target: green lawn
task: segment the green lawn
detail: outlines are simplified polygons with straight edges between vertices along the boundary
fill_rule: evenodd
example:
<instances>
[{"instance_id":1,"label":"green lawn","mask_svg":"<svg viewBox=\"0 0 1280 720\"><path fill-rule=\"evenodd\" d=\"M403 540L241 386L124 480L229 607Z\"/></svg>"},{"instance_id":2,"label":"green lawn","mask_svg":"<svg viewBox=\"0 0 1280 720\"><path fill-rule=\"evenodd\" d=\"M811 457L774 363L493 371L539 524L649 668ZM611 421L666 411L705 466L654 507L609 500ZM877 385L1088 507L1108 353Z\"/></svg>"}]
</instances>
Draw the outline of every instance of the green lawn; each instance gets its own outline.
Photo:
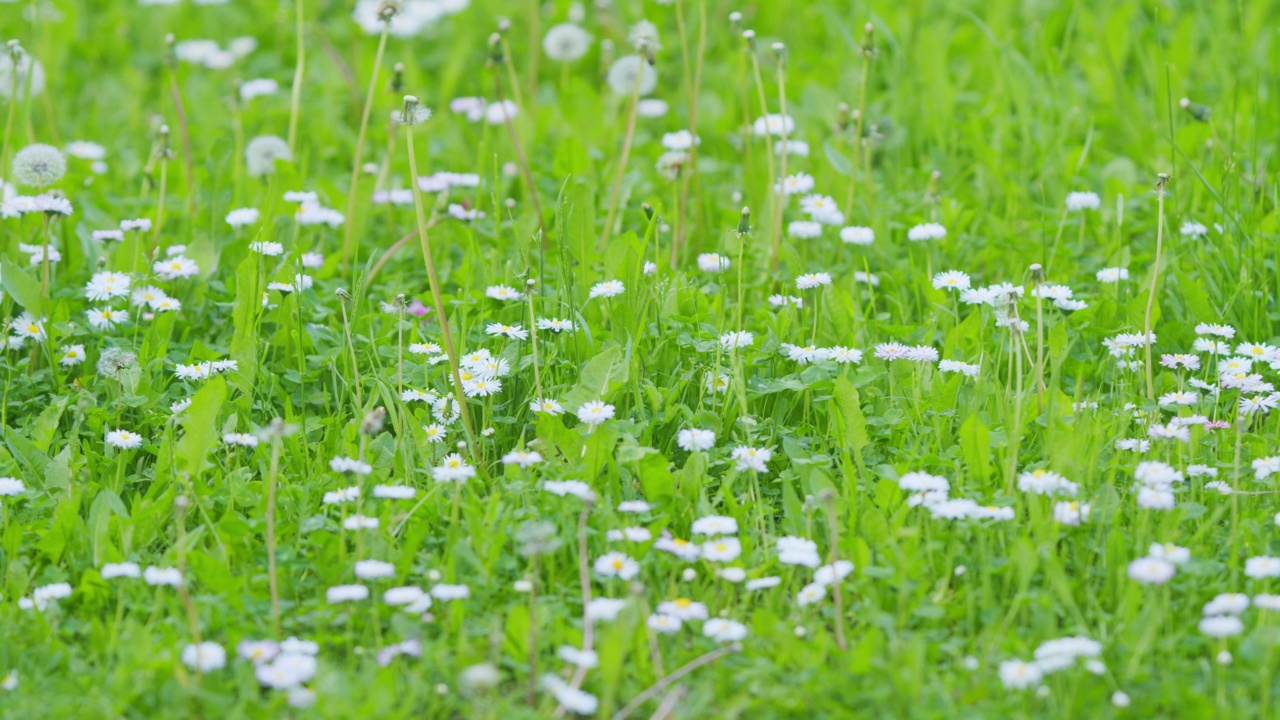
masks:
<instances>
[{"instance_id":1,"label":"green lawn","mask_svg":"<svg viewBox=\"0 0 1280 720\"><path fill-rule=\"evenodd\" d=\"M0 123L0 319L0 431L0 718L645 717L667 718L1273 718L1280 656L1280 411L1280 287L1277 153L1280 2L712 0L407 0L387 25L379 1L247 0L0 0Z\"/></svg>"}]
</instances>

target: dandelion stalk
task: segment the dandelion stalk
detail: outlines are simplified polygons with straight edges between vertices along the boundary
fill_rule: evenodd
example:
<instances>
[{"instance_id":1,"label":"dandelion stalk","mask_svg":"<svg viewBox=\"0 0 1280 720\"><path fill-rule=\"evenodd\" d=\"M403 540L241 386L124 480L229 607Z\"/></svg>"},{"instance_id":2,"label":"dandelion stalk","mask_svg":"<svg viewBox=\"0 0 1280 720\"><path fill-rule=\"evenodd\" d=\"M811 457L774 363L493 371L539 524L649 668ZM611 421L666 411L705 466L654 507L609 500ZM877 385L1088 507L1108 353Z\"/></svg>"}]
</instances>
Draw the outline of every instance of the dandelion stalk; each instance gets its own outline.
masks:
<instances>
[{"instance_id":1,"label":"dandelion stalk","mask_svg":"<svg viewBox=\"0 0 1280 720\"><path fill-rule=\"evenodd\" d=\"M594 624L589 610L592 598L588 560L587 535L587 523L592 507L592 501L584 500L578 523L577 541L579 577L583 610L583 650L588 653L594 649ZM587 672L586 667L578 666L575 670L569 684L575 690L579 688ZM562 716L566 709L562 704L556 709L556 717Z\"/></svg>"},{"instance_id":2,"label":"dandelion stalk","mask_svg":"<svg viewBox=\"0 0 1280 720\"><path fill-rule=\"evenodd\" d=\"M611 191L606 220L600 240L598 249L603 251L605 244L612 233L622 184L627 166L635 132L641 83L643 77L642 66L637 63L635 81L630 99L627 125L621 154L618 161L618 165ZM648 60L643 41L637 51L642 62Z\"/></svg>"},{"instance_id":3,"label":"dandelion stalk","mask_svg":"<svg viewBox=\"0 0 1280 720\"><path fill-rule=\"evenodd\" d=\"M9 167L9 154L11 143L13 126L16 118L18 101L18 82L20 74L16 70L22 54L22 49L16 40L10 40L8 44L8 52L12 64L15 70L12 74L10 90L8 101L8 109L2 148L0 148L0 173L6 172Z\"/></svg>"},{"instance_id":4,"label":"dandelion stalk","mask_svg":"<svg viewBox=\"0 0 1280 720\"><path fill-rule=\"evenodd\" d=\"M194 642L197 646L202 642L200 622L196 609L186 586L185 516L189 501L186 495L178 495L174 500L173 504L175 515L175 541L174 545L177 555L177 568L182 575L183 581L177 585L177 591L186 613L189 629ZM197 672L202 673L197 662Z\"/></svg>"},{"instance_id":5,"label":"dandelion stalk","mask_svg":"<svg viewBox=\"0 0 1280 720\"><path fill-rule=\"evenodd\" d=\"M276 531L275 526L277 481L282 438L291 430L277 417L268 428L267 434L271 442L271 453L269 469L266 520L269 585L271 599L273 635L278 639L281 633L278 578L276 548Z\"/></svg>"},{"instance_id":6,"label":"dandelion stalk","mask_svg":"<svg viewBox=\"0 0 1280 720\"><path fill-rule=\"evenodd\" d=\"M765 125L764 132L769 183L768 192L773 198L770 218L781 212L781 204L783 197L782 179L776 175L772 137L768 123L768 106L755 43L755 33L751 29L743 32L751 61L754 79L762 115L762 121ZM771 239L771 268L776 274L779 264L780 238L775 232ZM770 226L774 226L775 222L771 219Z\"/></svg>"},{"instance_id":7,"label":"dandelion stalk","mask_svg":"<svg viewBox=\"0 0 1280 720\"><path fill-rule=\"evenodd\" d=\"M537 215L539 229L545 234L543 212L534 178L510 113L506 112L501 80L501 74L495 70L494 75L495 94L500 105L503 109L504 123L513 146L522 175L525 181L528 193ZM504 46L501 41L502 36L496 33L490 38L491 58L491 64L505 64L509 69L510 65L506 60L502 50Z\"/></svg>"},{"instance_id":8,"label":"dandelion stalk","mask_svg":"<svg viewBox=\"0 0 1280 720\"><path fill-rule=\"evenodd\" d=\"M304 18L305 0L295 0L296 6L296 51L297 55L293 83L291 90L290 117L287 143L291 153L295 153L298 122L300 113L301 93L306 64L305 51Z\"/></svg>"},{"instance_id":9,"label":"dandelion stalk","mask_svg":"<svg viewBox=\"0 0 1280 720\"><path fill-rule=\"evenodd\" d=\"M836 617L835 626L837 645L843 651L848 649L844 628L845 620L841 587L841 581L837 566L839 546L838 518L836 513L835 492L830 489L825 489L820 493L819 497L824 503L828 520L830 549L829 554L829 564L832 574L832 586L834 606Z\"/></svg>"},{"instance_id":10,"label":"dandelion stalk","mask_svg":"<svg viewBox=\"0 0 1280 720\"><path fill-rule=\"evenodd\" d=\"M174 35L170 34L165 37L168 50L166 61L170 83L170 90L174 103L177 116L182 143L185 173L188 216L188 223L195 223L195 183L189 132L185 109L177 76L177 59L173 52Z\"/></svg>"},{"instance_id":11,"label":"dandelion stalk","mask_svg":"<svg viewBox=\"0 0 1280 720\"><path fill-rule=\"evenodd\" d=\"M1151 324L1158 284L1162 250L1163 226L1165 190L1169 177L1166 173L1160 173L1157 178L1156 191L1158 202L1158 218L1156 251L1151 283L1144 321L1145 366L1148 400L1155 401L1154 385L1153 381Z\"/></svg>"},{"instance_id":12,"label":"dandelion stalk","mask_svg":"<svg viewBox=\"0 0 1280 720\"><path fill-rule=\"evenodd\" d=\"M388 38L390 22L395 13L397 6L393 3L384 3L379 10L383 25L376 53L362 113L352 165L347 203L341 266L345 272L350 255L354 254L357 264L359 256L358 240L355 236L355 224L354 220L360 173L366 136L378 80ZM409 179L416 184L416 176Z\"/></svg>"},{"instance_id":13,"label":"dandelion stalk","mask_svg":"<svg viewBox=\"0 0 1280 720\"><path fill-rule=\"evenodd\" d=\"M699 31L692 83L690 84L688 69L689 63L685 33L683 6L681 0L677 0L677 19L685 71L686 92L688 96L689 131L694 140L689 152L688 171L681 174L679 200L677 207L676 229L673 239L673 258L676 249L682 246L687 232L685 215L687 211L689 192L697 166L698 146L698 99L700 95L706 40L706 0L698 0L699 10Z\"/></svg>"},{"instance_id":14,"label":"dandelion stalk","mask_svg":"<svg viewBox=\"0 0 1280 720\"><path fill-rule=\"evenodd\" d=\"M455 396L473 457L479 467L477 446L469 411L464 394L459 369L458 355L452 336L439 285L428 234L428 228L420 185L414 181L411 186L414 199L417 227L430 287L445 350L449 361ZM416 97L405 95L404 106L397 121L406 126L406 144L411 174L414 178L418 177L412 127L430 118L430 110L420 105Z\"/></svg>"},{"instance_id":15,"label":"dandelion stalk","mask_svg":"<svg viewBox=\"0 0 1280 720\"><path fill-rule=\"evenodd\" d=\"M784 179L787 174L788 154L789 146L787 126L786 83L786 64L787 54L785 46L781 43L775 43L772 48L777 56L776 78L780 105L780 123L781 135L779 177ZM777 203L773 219L774 255L773 260L776 273L784 213L785 191L780 181L776 189Z\"/></svg>"},{"instance_id":16,"label":"dandelion stalk","mask_svg":"<svg viewBox=\"0 0 1280 720\"><path fill-rule=\"evenodd\" d=\"M697 669L713 662L727 655L741 651L743 647L736 642L713 650L698 657L664 677L636 697L612 716L612 720L623 720L649 700L663 692L670 685Z\"/></svg>"},{"instance_id":17,"label":"dandelion stalk","mask_svg":"<svg viewBox=\"0 0 1280 720\"><path fill-rule=\"evenodd\" d=\"M168 161L172 154L169 144L170 131L167 125L162 125L159 129L157 143L156 159L160 165L160 179L157 198L156 217L153 227L148 253L143 259L149 262L153 257L163 225L167 186L167 171Z\"/></svg>"}]
</instances>

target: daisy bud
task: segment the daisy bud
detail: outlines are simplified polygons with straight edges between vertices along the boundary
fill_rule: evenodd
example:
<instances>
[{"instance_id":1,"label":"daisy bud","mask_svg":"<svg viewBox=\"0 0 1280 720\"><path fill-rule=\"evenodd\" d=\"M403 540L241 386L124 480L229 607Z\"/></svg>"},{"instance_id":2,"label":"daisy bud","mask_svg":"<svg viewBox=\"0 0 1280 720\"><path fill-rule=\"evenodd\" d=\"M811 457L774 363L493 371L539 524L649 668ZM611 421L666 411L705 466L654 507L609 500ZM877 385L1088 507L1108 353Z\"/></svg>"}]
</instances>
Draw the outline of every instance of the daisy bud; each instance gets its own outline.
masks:
<instances>
[{"instance_id":1,"label":"daisy bud","mask_svg":"<svg viewBox=\"0 0 1280 720\"><path fill-rule=\"evenodd\" d=\"M756 34L754 30L749 29L742 32L742 36L751 50L754 51L756 47L755 42Z\"/></svg>"},{"instance_id":2,"label":"daisy bud","mask_svg":"<svg viewBox=\"0 0 1280 720\"><path fill-rule=\"evenodd\" d=\"M840 102L837 107L837 125L840 130L847 130L849 125L851 116L850 113L850 106L846 103Z\"/></svg>"},{"instance_id":3,"label":"daisy bud","mask_svg":"<svg viewBox=\"0 0 1280 720\"><path fill-rule=\"evenodd\" d=\"M793 631L794 635L798 638L804 638L807 634L807 629L803 626L796 626Z\"/></svg>"},{"instance_id":4,"label":"daisy bud","mask_svg":"<svg viewBox=\"0 0 1280 720\"><path fill-rule=\"evenodd\" d=\"M750 212L749 207L743 207L741 212L737 230L737 234L740 236L746 235L750 233Z\"/></svg>"},{"instance_id":5,"label":"daisy bud","mask_svg":"<svg viewBox=\"0 0 1280 720\"><path fill-rule=\"evenodd\" d=\"M459 441L455 444L459 452L460 452L466 449L467 445L466 441Z\"/></svg>"},{"instance_id":6,"label":"daisy bud","mask_svg":"<svg viewBox=\"0 0 1280 720\"><path fill-rule=\"evenodd\" d=\"M1030 276L1033 281L1038 282L1043 281L1043 268L1038 262L1029 267Z\"/></svg>"},{"instance_id":7,"label":"daisy bud","mask_svg":"<svg viewBox=\"0 0 1280 720\"><path fill-rule=\"evenodd\" d=\"M686 582L690 582L694 581L697 577L697 571L691 568L685 568L682 573L682 579Z\"/></svg>"},{"instance_id":8,"label":"daisy bud","mask_svg":"<svg viewBox=\"0 0 1280 720\"><path fill-rule=\"evenodd\" d=\"M645 215L646 219L650 221L653 219L655 212L654 208L648 203L642 203L642 209Z\"/></svg>"},{"instance_id":9,"label":"daisy bud","mask_svg":"<svg viewBox=\"0 0 1280 720\"><path fill-rule=\"evenodd\" d=\"M1158 173L1155 189L1158 194L1164 193L1166 187L1170 177L1167 173Z\"/></svg>"},{"instance_id":10,"label":"daisy bud","mask_svg":"<svg viewBox=\"0 0 1280 720\"><path fill-rule=\"evenodd\" d=\"M1232 655L1228 650L1223 650L1215 657L1219 665L1230 665L1234 659Z\"/></svg>"},{"instance_id":11,"label":"daisy bud","mask_svg":"<svg viewBox=\"0 0 1280 720\"><path fill-rule=\"evenodd\" d=\"M734 11L730 13L728 18L732 29L736 30L737 26L741 23L742 17L741 12Z\"/></svg>"},{"instance_id":12,"label":"daisy bud","mask_svg":"<svg viewBox=\"0 0 1280 720\"><path fill-rule=\"evenodd\" d=\"M174 508L181 510L185 510L189 505L189 500L186 495L179 495L174 498Z\"/></svg>"},{"instance_id":13,"label":"daisy bud","mask_svg":"<svg viewBox=\"0 0 1280 720\"><path fill-rule=\"evenodd\" d=\"M530 277L526 282L526 287L532 289L536 284L536 280Z\"/></svg>"},{"instance_id":14,"label":"daisy bud","mask_svg":"<svg viewBox=\"0 0 1280 720\"><path fill-rule=\"evenodd\" d=\"M434 583L437 582L441 579L441 575L439 571L434 569L427 572L428 580Z\"/></svg>"},{"instance_id":15,"label":"daisy bud","mask_svg":"<svg viewBox=\"0 0 1280 720\"><path fill-rule=\"evenodd\" d=\"M499 18L497 25L497 32L500 34L505 34L509 32L512 26L511 21L507 18Z\"/></svg>"}]
</instances>

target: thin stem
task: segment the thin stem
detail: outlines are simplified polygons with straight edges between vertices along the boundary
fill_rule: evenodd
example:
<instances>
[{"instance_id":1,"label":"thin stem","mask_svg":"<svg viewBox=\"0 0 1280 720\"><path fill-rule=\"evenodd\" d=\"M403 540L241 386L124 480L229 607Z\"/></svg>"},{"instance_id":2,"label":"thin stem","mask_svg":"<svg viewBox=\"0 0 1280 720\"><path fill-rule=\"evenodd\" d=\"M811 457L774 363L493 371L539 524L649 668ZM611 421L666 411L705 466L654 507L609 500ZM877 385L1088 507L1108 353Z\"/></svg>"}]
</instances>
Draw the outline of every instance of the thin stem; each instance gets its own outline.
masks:
<instances>
[{"instance_id":1,"label":"thin stem","mask_svg":"<svg viewBox=\"0 0 1280 720\"><path fill-rule=\"evenodd\" d=\"M768 107L758 58L753 47L749 47L750 54L758 98L761 106L762 120L765 124L765 134L767 165L769 178L768 192L773 198L771 214L780 212L780 206L783 195L782 179L776 175L772 137L768 127ZM780 246L780 239L775 232L771 239L771 267L774 272L778 270Z\"/></svg>"},{"instance_id":2,"label":"thin stem","mask_svg":"<svg viewBox=\"0 0 1280 720\"><path fill-rule=\"evenodd\" d=\"M663 678L643 692L612 716L612 720L623 720L649 700L662 692L670 685L691 672L703 666L711 663L726 655L738 652L743 648L737 642L717 649L696 658Z\"/></svg>"},{"instance_id":3,"label":"thin stem","mask_svg":"<svg viewBox=\"0 0 1280 720\"><path fill-rule=\"evenodd\" d=\"M1162 250L1164 203L1165 194L1164 189L1164 180L1159 183L1157 190L1158 202L1158 219L1156 252L1151 285L1144 320L1145 368L1148 400L1155 401L1155 395L1153 378L1151 333L1152 327L1152 317L1158 285Z\"/></svg>"},{"instance_id":4,"label":"thin stem","mask_svg":"<svg viewBox=\"0 0 1280 720\"><path fill-rule=\"evenodd\" d=\"M389 22L384 22L373 66L361 119L353 161L348 193L341 266L345 272L350 255L354 254L357 264L359 259L358 240L355 236L355 223L353 219L355 214L359 180L365 141L380 70L384 55L389 31ZM409 179L416 184L416 176Z\"/></svg>"},{"instance_id":5,"label":"thin stem","mask_svg":"<svg viewBox=\"0 0 1280 720\"><path fill-rule=\"evenodd\" d=\"M504 122L516 154L518 163L525 181L530 198L534 206L538 221L538 227L545 236L545 229L542 208L534 179L521 143L510 114L505 111L505 107L500 75L495 71L494 76L495 91L500 107L503 107Z\"/></svg>"},{"instance_id":6,"label":"thin stem","mask_svg":"<svg viewBox=\"0 0 1280 720\"><path fill-rule=\"evenodd\" d=\"M473 457L478 467L478 450L469 411L463 391L459 368L458 355L452 337L440 289L429 240L427 224L420 186L414 181L411 185L415 203L416 221L430 287L445 350L449 361L455 396ZM412 125L406 128L406 143L409 160L411 177L417 178L416 157L413 138Z\"/></svg>"},{"instance_id":7,"label":"thin stem","mask_svg":"<svg viewBox=\"0 0 1280 720\"><path fill-rule=\"evenodd\" d=\"M288 138L288 146L292 154L296 147L296 140L301 98L301 92L305 69L305 51L304 18L305 0L296 0L296 50L297 56L291 96L290 115Z\"/></svg>"},{"instance_id":8,"label":"thin stem","mask_svg":"<svg viewBox=\"0 0 1280 720\"><path fill-rule=\"evenodd\" d=\"M626 132L617 171L611 192L606 220L599 243L599 249L603 250L608 239L612 233L620 192L632 145L636 125L638 104L642 77L642 67L637 65L635 82L630 100L630 107ZM638 61L642 63L646 61L643 56L637 55Z\"/></svg>"},{"instance_id":9,"label":"thin stem","mask_svg":"<svg viewBox=\"0 0 1280 720\"><path fill-rule=\"evenodd\" d=\"M587 522L591 509L590 502L584 502L579 518L577 536L579 577L583 610L583 650L588 653L594 649L594 625L589 609L592 597L588 562L587 535ZM579 688L587 672L586 667L578 666L569 684L575 690ZM563 705L559 705L554 716L559 717L563 715L566 709Z\"/></svg>"},{"instance_id":10,"label":"thin stem","mask_svg":"<svg viewBox=\"0 0 1280 720\"><path fill-rule=\"evenodd\" d=\"M533 366L535 381L535 388L539 402L544 398L540 376L540 367L537 336L536 314L535 310L534 295L535 286L530 285L527 289L527 296L529 307L530 329L530 334Z\"/></svg>"},{"instance_id":11,"label":"thin stem","mask_svg":"<svg viewBox=\"0 0 1280 720\"><path fill-rule=\"evenodd\" d=\"M271 600L272 622L274 636L278 639L281 634L281 628L277 566L275 518L277 478L280 455L280 438L273 439L268 479L268 491L266 515L267 549L268 557L269 585Z\"/></svg>"},{"instance_id":12,"label":"thin stem","mask_svg":"<svg viewBox=\"0 0 1280 720\"><path fill-rule=\"evenodd\" d=\"M779 58L776 73L780 103L780 120L781 136L779 173L781 178L785 178L787 174L788 154L787 111L785 81L786 77L784 60ZM777 252L780 243L785 205L784 189L780 181L776 189L777 204L774 216L773 232L775 253L773 259L775 272L779 260Z\"/></svg>"},{"instance_id":13,"label":"thin stem","mask_svg":"<svg viewBox=\"0 0 1280 720\"><path fill-rule=\"evenodd\" d=\"M834 606L836 617L835 627L837 644L842 651L848 649L844 628L845 618L843 610L843 605L840 574L837 567L839 543L838 522L834 491L827 491L824 497L827 514L829 530L829 564L831 571Z\"/></svg>"},{"instance_id":14,"label":"thin stem","mask_svg":"<svg viewBox=\"0 0 1280 720\"><path fill-rule=\"evenodd\" d=\"M176 68L170 67L170 85L179 125L179 129L182 141L184 164L186 176L186 186L188 217L188 223L194 223L196 214L195 203L194 175L190 137L185 109L179 84L177 79Z\"/></svg>"}]
</instances>

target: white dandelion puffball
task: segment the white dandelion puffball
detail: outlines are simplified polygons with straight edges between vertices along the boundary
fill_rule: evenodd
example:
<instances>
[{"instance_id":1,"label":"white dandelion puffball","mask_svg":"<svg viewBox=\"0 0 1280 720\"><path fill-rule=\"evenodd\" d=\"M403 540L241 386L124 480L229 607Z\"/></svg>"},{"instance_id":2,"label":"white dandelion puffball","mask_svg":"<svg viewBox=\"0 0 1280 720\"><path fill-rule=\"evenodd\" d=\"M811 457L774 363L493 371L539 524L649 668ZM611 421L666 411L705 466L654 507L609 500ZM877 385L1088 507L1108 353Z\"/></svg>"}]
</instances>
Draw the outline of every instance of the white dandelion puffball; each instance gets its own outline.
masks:
<instances>
[{"instance_id":1,"label":"white dandelion puffball","mask_svg":"<svg viewBox=\"0 0 1280 720\"><path fill-rule=\"evenodd\" d=\"M549 29L543 39L543 48L547 56L552 60L560 62L570 62L580 59L588 52L592 39L592 35L574 23L563 23L554 26Z\"/></svg>"},{"instance_id":2,"label":"white dandelion puffball","mask_svg":"<svg viewBox=\"0 0 1280 720\"><path fill-rule=\"evenodd\" d=\"M644 59L638 55L628 55L617 60L610 69L607 76L607 81L611 89L618 95L630 95L638 90L638 95L647 95L655 89L657 84L657 74L653 67Z\"/></svg>"},{"instance_id":3,"label":"white dandelion puffball","mask_svg":"<svg viewBox=\"0 0 1280 720\"><path fill-rule=\"evenodd\" d=\"M275 173L275 160L291 162L293 158L292 153L286 141L278 136L270 135L263 135L252 138L247 145L245 150L247 170L251 176L258 177Z\"/></svg>"},{"instance_id":4,"label":"white dandelion puffball","mask_svg":"<svg viewBox=\"0 0 1280 720\"><path fill-rule=\"evenodd\" d=\"M59 149L51 145L36 143L25 147L14 155L12 166L13 179L17 184L32 187L43 187L54 184L65 175L67 167L65 157Z\"/></svg>"}]
</instances>

